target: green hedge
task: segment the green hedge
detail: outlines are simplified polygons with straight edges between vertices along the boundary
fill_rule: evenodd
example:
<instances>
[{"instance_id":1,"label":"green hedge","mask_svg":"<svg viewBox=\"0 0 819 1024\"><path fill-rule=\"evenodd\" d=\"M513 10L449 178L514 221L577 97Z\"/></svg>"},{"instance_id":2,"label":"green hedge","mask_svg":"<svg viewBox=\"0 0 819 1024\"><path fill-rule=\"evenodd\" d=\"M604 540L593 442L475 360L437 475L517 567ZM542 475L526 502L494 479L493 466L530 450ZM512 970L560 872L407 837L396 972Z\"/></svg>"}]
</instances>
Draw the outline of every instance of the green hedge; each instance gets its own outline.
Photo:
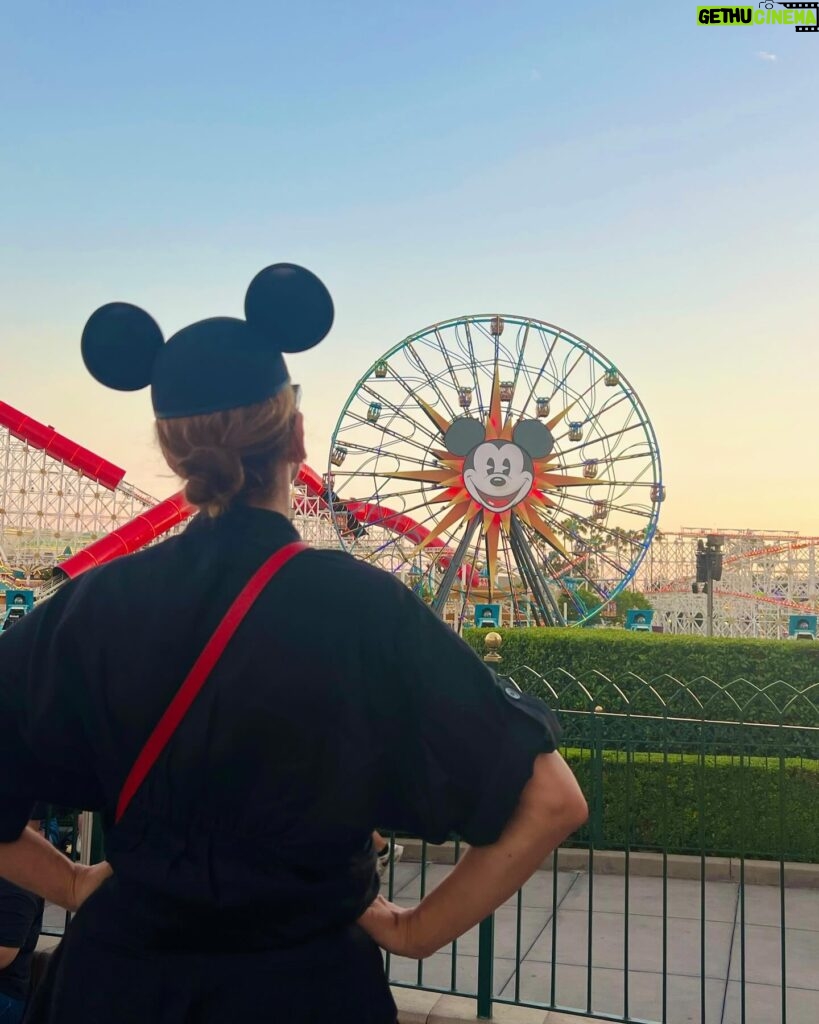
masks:
<instances>
[{"instance_id":1,"label":"green hedge","mask_svg":"<svg viewBox=\"0 0 819 1024\"><path fill-rule=\"evenodd\" d=\"M625 705L608 679L625 692L633 710L646 714L662 714L662 704L645 683L650 683L668 705L670 715L699 717L699 705L676 681L684 682L704 706L704 718L766 722L783 722L819 727L819 643L670 636L603 629L523 628L501 630L503 661L496 666L501 674L512 675L522 688L555 703L549 687L525 672L524 665L533 669L559 694L559 707L588 708L589 700L566 673L580 680L605 710L622 710ZM466 641L483 656L486 630L471 629L464 633Z\"/></svg>"},{"instance_id":2,"label":"green hedge","mask_svg":"<svg viewBox=\"0 0 819 1024\"><path fill-rule=\"evenodd\" d=\"M624 755L606 751L596 765L589 751L571 750L564 752L590 804L590 820L574 839L584 846L593 833L596 848L615 849L664 850L670 853L725 856L745 856L752 859L779 859L780 855L787 861L819 862L819 829L816 822L819 803L819 760L787 759L781 768L779 759L714 757L677 756L664 764L662 754L633 754L629 762Z\"/></svg>"}]
</instances>

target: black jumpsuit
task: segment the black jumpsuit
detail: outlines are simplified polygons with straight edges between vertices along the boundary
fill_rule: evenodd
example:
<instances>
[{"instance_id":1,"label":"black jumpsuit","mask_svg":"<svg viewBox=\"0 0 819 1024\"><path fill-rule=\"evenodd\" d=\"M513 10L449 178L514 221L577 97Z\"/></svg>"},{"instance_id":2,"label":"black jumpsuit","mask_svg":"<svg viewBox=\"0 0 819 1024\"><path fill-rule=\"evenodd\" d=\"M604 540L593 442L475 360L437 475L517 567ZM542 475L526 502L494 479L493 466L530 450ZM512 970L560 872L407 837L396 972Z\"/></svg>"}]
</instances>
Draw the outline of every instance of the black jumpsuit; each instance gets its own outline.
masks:
<instances>
[{"instance_id":1,"label":"black jumpsuit","mask_svg":"<svg viewBox=\"0 0 819 1024\"><path fill-rule=\"evenodd\" d=\"M0 638L0 842L17 839L36 800L102 811L113 877L86 902L69 930L51 981L51 1021L67 1024L259 1021L389 1023L396 1017L378 948L354 923L379 891L370 836L374 827L401 829L440 844L454 831L474 845L493 842L509 819L538 753L554 749L555 723L546 706L499 683L468 647L393 576L337 552L307 550L288 563L270 583L239 628L191 709L117 826L112 823L118 793L138 752L231 602L265 558L298 535L284 516L242 506L213 521L198 516L180 537L102 567L69 584Z\"/></svg>"}]
</instances>

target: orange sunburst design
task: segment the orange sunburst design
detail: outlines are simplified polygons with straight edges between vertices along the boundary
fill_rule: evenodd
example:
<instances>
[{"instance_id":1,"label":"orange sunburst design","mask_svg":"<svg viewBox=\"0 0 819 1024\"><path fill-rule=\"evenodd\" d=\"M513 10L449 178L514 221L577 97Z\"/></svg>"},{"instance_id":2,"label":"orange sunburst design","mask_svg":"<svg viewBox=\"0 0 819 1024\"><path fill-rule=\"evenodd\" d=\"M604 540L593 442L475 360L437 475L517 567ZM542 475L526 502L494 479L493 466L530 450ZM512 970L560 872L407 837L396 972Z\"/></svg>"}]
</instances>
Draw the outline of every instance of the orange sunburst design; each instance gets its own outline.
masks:
<instances>
[{"instance_id":1,"label":"orange sunburst design","mask_svg":"<svg viewBox=\"0 0 819 1024\"><path fill-rule=\"evenodd\" d=\"M577 477L560 474L544 473L539 475L537 479L539 484L543 486L555 489L564 487L589 486L593 481L583 477Z\"/></svg>"},{"instance_id":2,"label":"orange sunburst design","mask_svg":"<svg viewBox=\"0 0 819 1024\"><path fill-rule=\"evenodd\" d=\"M544 494L536 487L532 491L529 496L530 505L536 506L541 505L547 508L552 508L556 507L556 503L551 498Z\"/></svg>"},{"instance_id":3,"label":"orange sunburst design","mask_svg":"<svg viewBox=\"0 0 819 1024\"><path fill-rule=\"evenodd\" d=\"M550 419L546 424L549 430L553 430L569 413L576 403L574 401L568 405L558 414Z\"/></svg>"},{"instance_id":4,"label":"orange sunburst design","mask_svg":"<svg viewBox=\"0 0 819 1024\"><path fill-rule=\"evenodd\" d=\"M529 509L530 517L530 525L554 547L558 551L565 557L569 557L568 553L552 529L534 508Z\"/></svg>"},{"instance_id":5,"label":"orange sunburst design","mask_svg":"<svg viewBox=\"0 0 819 1024\"><path fill-rule=\"evenodd\" d=\"M386 474L390 479L407 480L422 482L436 482L447 487L455 486L460 479L460 475L459 471L446 468L439 470L417 470L403 471Z\"/></svg>"},{"instance_id":6,"label":"orange sunburst design","mask_svg":"<svg viewBox=\"0 0 819 1024\"><path fill-rule=\"evenodd\" d=\"M478 491L473 481L468 482L465 475L480 443L465 455L457 455L446 449L437 448L431 451L440 468L409 470L385 474L388 478L434 485L442 490L426 499L430 502L450 506L440 520L412 552L413 557L455 524L471 522L476 516L481 516L481 532L489 578L489 599L497 586L498 549L501 533L510 536L513 514L542 537L565 558L569 555L557 534L545 517L547 510L557 505L546 492L581 486L591 486L602 481L561 473L558 468L558 456L550 454L542 458L530 458L513 440L515 426L509 414L504 422L500 391L499 371L496 364L485 426L484 442L504 442L517 450L518 464L524 466L522 478L524 490L528 478L532 482L521 498L512 495L512 505L505 508L505 499L497 499ZM418 404L443 438L456 420L450 420L418 398ZM564 419L572 407L573 402L543 425L550 431ZM511 452L509 459L503 461L508 479L514 451L506 449ZM496 444L497 461L501 462L502 448Z\"/></svg>"},{"instance_id":7,"label":"orange sunburst design","mask_svg":"<svg viewBox=\"0 0 819 1024\"><path fill-rule=\"evenodd\" d=\"M440 431L443 436L450 424L443 416L422 400L418 399L419 405Z\"/></svg>"},{"instance_id":8,"label":"orange sunburst design","mask_svg":"<svg viewBox=\"0 0 819 1024\"><path fill-rule=\"evenodd\" d=\"M461 500L469 497L468 491L463 487L451 487L439 494L427 499L430 503L441 503L445 502L455 504Z\"/></svg>"},{"instance_id":9,"label":"orange sunburst design","mask_svg":"<svg viewBox=\"0 0 819 1024\"><path fill-rule=\"evenodd\" d=\"M437 538L441 533L460 520L466 518L466 514L469 510L469 506L475 503L470 501L466 501L454 505L444 517L430 531L426 538L417 545L410 553L410 558L413 557L433 540Z\"/></svg>"},{"instance_id":10,"label":"orange sunburst design","mask_svg":"<svg viewBox=\"0 0 819 1024\"><path fill-rule=\"evenodd\" d=\"M488 509L483 509L483 521L482 532L485 537L495 521L496 513L494 513Z\"/></svg>"}]
</instances>

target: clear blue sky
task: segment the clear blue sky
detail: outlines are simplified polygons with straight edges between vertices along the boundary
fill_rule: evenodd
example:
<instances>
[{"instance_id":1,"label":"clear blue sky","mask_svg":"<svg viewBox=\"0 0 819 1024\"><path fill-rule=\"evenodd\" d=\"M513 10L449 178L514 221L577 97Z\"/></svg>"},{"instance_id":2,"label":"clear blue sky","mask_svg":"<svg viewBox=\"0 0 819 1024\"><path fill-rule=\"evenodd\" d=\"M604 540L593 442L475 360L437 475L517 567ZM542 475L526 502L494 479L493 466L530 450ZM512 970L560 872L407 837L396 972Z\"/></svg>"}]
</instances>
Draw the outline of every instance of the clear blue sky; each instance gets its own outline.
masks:
<instances>
[{"instance_id":1,"label":"clear blue sky","mask_svg":"<svg viewBox=\"0 0 819 1024\"><path fill-rule=\"evenodd\" d=\"M336 328L321 350L292 360L292 375L304 383L312 462L321 469L334 420L357 376L386 348L430 322L468 312L509 311L560 323L609 354L635 384L654 421L664 456L669 495L660 525L754 526L819 532L816 462L819 283L819 204L816 189L819 130L819 35L795 33L792 27L700 28L693 3L508 0L447 3L199 1L29 0L6 8L0 51L3 112L0 142L0 299L3 351L0 396L125 466L132 481L161 496L173 487L152 444L149 397L110 394L87 378L78 356L81 325L97 305L117 298L149 309L168 334L197 318L239 313L245 288L258 268L280 259L305 263L325 278L337 302Z\"/></svg>"}]
</instances>

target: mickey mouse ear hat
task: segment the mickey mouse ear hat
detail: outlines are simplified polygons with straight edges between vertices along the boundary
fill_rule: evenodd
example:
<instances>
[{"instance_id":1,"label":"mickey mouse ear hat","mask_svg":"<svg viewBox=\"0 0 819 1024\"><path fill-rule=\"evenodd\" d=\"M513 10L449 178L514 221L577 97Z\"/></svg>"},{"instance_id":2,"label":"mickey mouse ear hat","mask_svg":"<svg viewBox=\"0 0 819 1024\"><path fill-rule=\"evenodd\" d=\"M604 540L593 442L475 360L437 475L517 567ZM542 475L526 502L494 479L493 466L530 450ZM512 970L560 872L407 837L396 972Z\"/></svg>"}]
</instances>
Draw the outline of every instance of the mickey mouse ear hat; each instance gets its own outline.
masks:
<instances>
[{"instance_id":1,"label":"mickey mouse ear hat","mask_svg":"<svg viewBox=\"0 0 819 1024\"><path fill-rule=\"evenodd\" d=\"M117 302L100 307L89 319L82 334L81 351L86 367L97 381L116 390L136 391L150 384L154 411L158 420L199 415L255 404L274 396L290 379L282 354L306 351L319 343L330 332L335 312L330 294L318 277L302 267L282 262L263 269L252 281L245 296L245 320L223 317L208 319L185 327L165 342L161 330L150 315L134 305Z\"/></svg>"}]
</instances>

